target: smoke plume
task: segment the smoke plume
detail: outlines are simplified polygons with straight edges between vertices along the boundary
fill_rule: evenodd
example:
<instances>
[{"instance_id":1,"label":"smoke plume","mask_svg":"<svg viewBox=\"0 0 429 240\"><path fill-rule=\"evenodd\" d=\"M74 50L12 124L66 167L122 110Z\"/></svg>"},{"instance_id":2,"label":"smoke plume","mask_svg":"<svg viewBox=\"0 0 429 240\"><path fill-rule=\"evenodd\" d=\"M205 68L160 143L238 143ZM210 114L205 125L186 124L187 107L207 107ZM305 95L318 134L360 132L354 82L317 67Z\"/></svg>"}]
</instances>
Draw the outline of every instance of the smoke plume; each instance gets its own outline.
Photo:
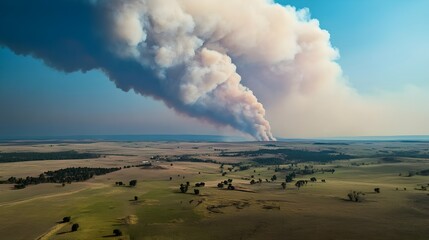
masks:
<instances>
[{"instance_id":1,"label":"smoke plume","mask_svg":"<svg viewBox=\"0 0 429 240\"><path fill-rule=\"evenodd\" d=\"M258 29L236 33L237 29L246 27L231 23L238 20L245 24L248 19L236 19L230 9L242 6L245 1L228 1L221 4L217 1L128 0L117 1L89 0L70 0L60 1L38 0L33 1L13 0L0 3L1 18L0 43L10 48L17 54L31 55L42 60L47 64L57 69L68 72L98 69L104 72L120 88L126 91L131 89L140 94L150 96L163 101L178 112L207 121L220 126L227 125L251 135L258 140L274 140L269 123L265 118L265 110L252 91L241 83L242 78L237 72L237 67L233 62L233 58L247 58L262 57L265 53L257 45L270 43L268 36L258 39L249 39L253 33L262 36ZM255 14L269 22L269 13L259 8L272 8L283 15L294 15L266 1L256 0L244 4L253 6L245 10L247 18ZM280 56L266 56L263 61ZM283 55L274 51L266 54ZM245 39L254 43L244 43Z\"/></svg>"},{"instance_id":2,"label":"smoke plume","mask_svg":"<svg viewBox=\"0 0 429 240\"><path fill-rule=\"evenodd\" d=\"M0 44L12 49L17 54L30 55L43 60L48 65L64 72L101 70L123 91L133 90L139 94L160 100L179 113L221 126L229 126L251 135L258 140L275 140L265 115L273 121L276 130L287 129L281 135L301 135L292 130L301 131L300 125L309 126L308 130L313 133L335 129L341 129L333 134L347 133L347 129L359 129L356 119L366 120L371 115L377 123L374 129L384 126L385 119L379 110L392 108L382 99L374 100L361 96L345 82L339 66L335 61L339 55L336 49L331 46L329 33L321 29L317 20L311 19L307 10L297 10L293 7L276 4L270 0L118 0L114 1L106 0L2 0L0 4ZM389 117L402 115L395 110L389 110Z\"/></svg>"}]
</instances>

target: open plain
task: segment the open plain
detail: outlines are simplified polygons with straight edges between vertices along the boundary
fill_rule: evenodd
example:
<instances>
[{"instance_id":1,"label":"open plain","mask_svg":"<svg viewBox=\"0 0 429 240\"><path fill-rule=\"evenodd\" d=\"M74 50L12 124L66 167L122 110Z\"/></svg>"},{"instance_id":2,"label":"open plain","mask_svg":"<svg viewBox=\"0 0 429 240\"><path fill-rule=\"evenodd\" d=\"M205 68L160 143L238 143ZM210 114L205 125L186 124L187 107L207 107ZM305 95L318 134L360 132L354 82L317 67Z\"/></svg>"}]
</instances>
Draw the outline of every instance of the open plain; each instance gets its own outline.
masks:
<instances>
[{"instance_id":1,"label":"open plain","mask_svg":"<svg viewBox=\"0 0 429 240\"><path fill-rule=\"evenodd\" d=\"M429 175L429 142L337 141L318 142L312 141L288 141L271 143L255 142L222 143L210 142L9 142L0 144L0 153L40 153L72 151L95 154L94 158L82 159L18 161L0 161L0 181L6 181L12 176L17 178L36 177L45 172L74 167L122 168L117 171L92 177L88 180L68 183L50 183L30 184L21 189L14 189L14 185L9 183L0 184L0 238L9 240L30 239L257 239L428 239L429 233ZM360 196L355 202L348 196L354 192ZM79 223L78 231L70 231L73 223ZM123 236L114 236L113 229L119 229ZM64 216L70 216L70 222L61 222ZM138 180L135 186L128 185L131 180ZM184 194L179 187L187 186ZM204 186L194 186L203 181Z\"/></svg>"}]
</instances>

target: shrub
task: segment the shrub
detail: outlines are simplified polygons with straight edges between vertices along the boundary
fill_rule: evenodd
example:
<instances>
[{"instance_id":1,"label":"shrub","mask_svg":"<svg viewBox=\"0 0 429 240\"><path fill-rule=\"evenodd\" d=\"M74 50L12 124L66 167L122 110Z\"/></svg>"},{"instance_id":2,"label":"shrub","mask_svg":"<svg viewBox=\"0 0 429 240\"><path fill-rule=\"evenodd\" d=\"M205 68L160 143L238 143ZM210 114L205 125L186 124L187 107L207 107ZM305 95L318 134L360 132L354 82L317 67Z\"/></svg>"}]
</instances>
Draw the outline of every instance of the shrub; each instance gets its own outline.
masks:
<instances>
[{"instance_id":1,"label":"shrub","mask_svg":"<svg viewBox=\"0 0 429 240\"><path fill-rule=\"evenodd\" d=\"M185 184L181 184L180 186L180 190L182 193L186 193L188 190L188 185Z\"/></svg>"},{"instance_id":2,"label":"shrub","mask_svg":"<svg viewBox=\"0 0 429 240\"><path fill-rule=\"evenodd\" d=\"M355 202L362 202L364 199L364 193L360 192L353 191L351 192L347 194L349 195L347 195L350 201Z\"/></svg>"},{"instance_id":3,"label":"shrub","mask_svg":"<svg viewBox=\"0 0 429 240\"><path fill-rule=\"evenodd\" d=\"M121 230L117 229L114 229L113 232L114 235L117 236L122 236L122 234Z\"/></svg>"},{"instance_id":4,"label":"shrub","mask_svg":"<svg viewBox=\"0 0 429 240\"><path fill-rule=\"evenodd\" d=\"M78 230L79 226L80 225L76 223L72 225L71 231L74 232Z\"/></svg>"},{"instance_id":5,"label":"shrub","mask_svg":"<svg viewBox=\"0 0 429 240\"><path fill-rule=\"evenodd\" d=\"M129 183L129 184L131 187L135 187L137 183L137 180L131 180Z\"/></svg>"}]
</instances>

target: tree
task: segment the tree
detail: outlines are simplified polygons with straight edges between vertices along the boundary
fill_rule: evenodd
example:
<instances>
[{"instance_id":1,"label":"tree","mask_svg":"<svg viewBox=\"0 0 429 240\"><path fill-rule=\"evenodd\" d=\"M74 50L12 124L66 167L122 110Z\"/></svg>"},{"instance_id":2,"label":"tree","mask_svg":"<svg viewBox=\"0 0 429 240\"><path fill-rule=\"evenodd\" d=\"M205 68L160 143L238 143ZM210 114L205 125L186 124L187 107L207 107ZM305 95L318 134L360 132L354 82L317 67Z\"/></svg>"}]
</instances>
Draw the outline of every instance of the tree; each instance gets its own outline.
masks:
<instances>
[{"instance_id":1,"label":"tree","mask_svg":"<svg viewBox=\"0 0 429 240\"><path fill-rule=\"evenodd\" d=\"M71 218L70 216L67 216L63 218L62 222L65 223L70 222Z\"/></svg>"},{"instance_id":2,"label":"tree","mask_svg":"<svg viewBox=\"0 0 429 240\"><path fill-rule=\"evenodd\" d=\"M223 188L224 186L224 184L222 183L218 183L217 186L219 188Z\"/></svg>"},{"instance_id":3,"label":"tree","mask_svg":"<svg viewBox=\"0 0 429 240\"><path fill-rule=\"evenodd\" d=\"M198 189L194 189L194 193L195 195L199 195L200 194L200 190Z\"/></svg>"},{"instance_id":4,"label":"tree","mask_svg":"<svg viewBox=\"0 0 429 240\"><path fill-rule=\"evenodd\" d=\"M314 177L313 177L309 179L311 180L309 181L315 182L318 180Z\"/></svg>"},{"instance_id":5,"label":"tree","mask_svg":"<svg viewBox=\"0 0 429 240\"><path fill-rule=\"evenodd\" d=\"M131 180L129 183L129 184L131 187L135 187L137 183L137 180Z\"/></svg>"},{"instance_id":6,"label":"tree","mask_svg":"<svg viewBox=\"0 0 429 240\"><path fill-rule=\"evenodd\" d=\"M252 185L256 183L254 179L253 178L250 182L251 186Z\"/></svg>"},{"instance_id":7,"label":"tree","mask_svg":"<svg viewBox=\"0 0 429 240\"><path fill-rule=\"evenodd\" d=\"M281 185L283 189L286 189L286 183L284 182L282 182Z\"/></svg>"},{"instance_id":8,"label":"tree","mask_svg":"<svg viewBox=\"0 0 429 240\"><path fill-rule=\"evenodd\" d=\"M305 181L304 180L300 180L296 182L295 185L297 188L298 186L298 189L304 185L305 185Z\"/></svg>"},{"instance_id":9,"label":"tree","mask_svg":"<svg viewBox=\"0 0 429 240\"><path fill-rule=\"evenodd\" d=\"M138 196L134 196L134 201L138 201Z\"/></svg>"},{"instance_id":10,"label":"tree","mask_svg":"<svg viewBox=\"0 0 429 240\"><path fill-rule=\"evenodd\" d=\"M182 193L186 193L188 190L188 185L185 184L181 184L180 186L180 190Z\"/></svg>"},{"instance_id":11,"label":"tree","mask_svg":"<svg viewBox=\"0 0 429 240\"><path fill-rule=\"evenodd\" d=\"M117 236L122 236L122 234L121 230L117 229L114 229L113 232L114 235Z\"/></svg>"},{"instance_id":12,"label":"tree","mask_svg":"<svg viewBox=\"0 0 429 240\"><path fill-rule=\"evenodd\" d=\"M273 175L271 179L271 181L273 181L277 180L277 176L275 175Z\"/></svg>"},{"instance_id":13,"label":"tree","mask_svg":"<svg viewBox=\"0 0 429 240\"><path fill-rule=\"evenodd\" d=\"M374 192L379 193L380 193L380 188L374 188Z\"/></svg>"},{"instance_id":14,"label":"tree","mask_svg":"<svg viewBox=\"0 0 429 240\"><path fill-rule=\"evenodd\" d=\"M364 199L363 195L365 194L361 192L351 191L353 192L348 193L348 195L347 195L350 201L355 202L362 202Z\"/></svg>"},{"instance_id":15,"label":"tree","mask_svg":"<svg viewBox=\"0 0 429 240\"><path fill-rule=\"evenodd\" d=\"M287 175L286 176L285 181L288 182L292 182L294 177L295 177L295 173L294 172Z\"/></svg>"},{"instance_id":16,"label":"tree","mask_svg":"<svg viewBox=\"0 0 429 240\"><path fill-rule=\"evenodd\" d=\"M23 183L14 185L14 188L17 189L24 189L26 187L25 184L21 184Z\"/></svg>"},{"instance_id":17,"label":"tree","mask_svg":"<svg viewBox=\"0 0 429 240\"><path fill-rule=\"evenodd\" d=\"M71 231L74 232L78 230L79 226L79 225L80 224L76 223L72 225Z\"/></svg>"}]
</instances>

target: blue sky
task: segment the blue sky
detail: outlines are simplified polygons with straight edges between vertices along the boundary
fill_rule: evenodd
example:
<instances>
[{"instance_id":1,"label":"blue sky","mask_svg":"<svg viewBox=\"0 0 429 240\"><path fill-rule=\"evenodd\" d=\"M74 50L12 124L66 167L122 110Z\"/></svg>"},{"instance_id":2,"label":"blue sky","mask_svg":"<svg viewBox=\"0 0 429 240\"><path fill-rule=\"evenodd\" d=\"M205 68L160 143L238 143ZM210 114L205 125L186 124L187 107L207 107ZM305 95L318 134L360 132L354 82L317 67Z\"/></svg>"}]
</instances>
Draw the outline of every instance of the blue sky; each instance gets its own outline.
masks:
<instances>
[{"instance_id":1,"label":"blue sky","mask_svg":"<svg viewBox=\"0 0 429 240\"><path fill-rule=\"evenodd\" d=\"M133 92L124 92L118 89L101 72L93 71L85 73L77 73L67 74L51 69L40 60L29 57L16 55L6 48L0 48L0 136L5 137L63 135L103 134L239 134L228 129L219 129L186 117L177 115L160 102L138 95ZM276 1L281 4L290 4L299 8L309 8L313 18L318 19L322 28L330 32L332 45L339 49L341 57L338 61L351 86L357 89L360 94L371 95L381 91L401 91L407 84L423 88L429 88L429 32L427 25L429 21L429 0L306 0Z\"/></svg>"},{"instance_id":2,"label":"blue sky","mask_svg":"<svg viewBox=\"0 0 429 240\"><path fill-rule=\"evenodd\" d=\"M400 90L405 85L411 84L429 86L429 70L426 66L429 61L429 32L428 28L429 18L427 11L429 7L429 1L423 0L414 0L410 1L404 0L285 0L287 1L276 1L282 4L288 3L299 8L309 7L312 17L318 19L322 28L330 32L332 45L339 49L341 57L338 61L351 84L363 94L383 90Z\"/></svg>"}]
</instances>

